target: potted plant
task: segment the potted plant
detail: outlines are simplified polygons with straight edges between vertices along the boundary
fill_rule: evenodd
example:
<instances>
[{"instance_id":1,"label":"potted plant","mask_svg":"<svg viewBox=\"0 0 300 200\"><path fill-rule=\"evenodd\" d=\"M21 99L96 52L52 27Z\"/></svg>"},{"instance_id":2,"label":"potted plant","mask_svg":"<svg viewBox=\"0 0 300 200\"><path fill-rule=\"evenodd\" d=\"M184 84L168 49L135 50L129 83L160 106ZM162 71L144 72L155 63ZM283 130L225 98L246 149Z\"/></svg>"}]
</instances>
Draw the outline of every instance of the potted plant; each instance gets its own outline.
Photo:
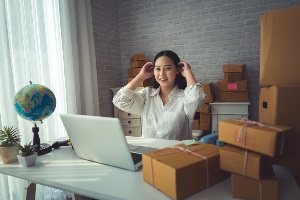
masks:
<instances>
[{"instance_id":1,"label":"potted plant","mask_svg":"<svg viewBox=\"0 0 300 200\"><path fill-rule=\"evenodd\" d=\"M25 146L19 145L19 148L20 152L17 156L19 162L22 166L27 167L34 165L36 161L37 157L37 151L36 153L35 149L37 145L34 145L30 143L28 144L23 145Z\"/></svg>"},{"instance_id":2,"label":"potted plant","mask_svg":"<svg viewBox=\"0 0 300 200\"><path fill-rule=\"evenodd\" d=\"M12 163L17 161L17 156L19 152L19 144L21 140L19 129L13 126L3 126L1 130L0 131L0 156L4 164Z\"/></svg>"}]
</instances>

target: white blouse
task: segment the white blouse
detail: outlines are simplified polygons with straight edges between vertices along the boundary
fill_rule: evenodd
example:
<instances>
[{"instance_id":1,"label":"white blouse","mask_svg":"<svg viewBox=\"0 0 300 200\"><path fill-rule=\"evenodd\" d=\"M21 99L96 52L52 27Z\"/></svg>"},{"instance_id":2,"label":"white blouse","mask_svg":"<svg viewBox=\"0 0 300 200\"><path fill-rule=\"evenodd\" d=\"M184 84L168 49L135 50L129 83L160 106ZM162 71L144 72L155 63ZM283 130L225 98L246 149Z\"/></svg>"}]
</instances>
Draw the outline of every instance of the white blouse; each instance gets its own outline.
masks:
<instances>
[{"instance_id":1,"label":"white blouse","mask_svg":"<svg viewBox=\"0 0 300 200\"><path fill-rule=\"evenodd\" d=\"M142 121L142 137L149 138L157 138L175 140L192 139L192 131L194 116L197 108L202 106L206 99L206 95L201 84L197 83L185 88L185 90L179 89L177 84L173 89L169 95L169 99L168 103L164 105L159 95L160 88L155 89L147 87L137 92L129 89L121 88L114 97L113 100L114 105L123 111L134 114L141 115Z\"/></svg>"}]
</instances>

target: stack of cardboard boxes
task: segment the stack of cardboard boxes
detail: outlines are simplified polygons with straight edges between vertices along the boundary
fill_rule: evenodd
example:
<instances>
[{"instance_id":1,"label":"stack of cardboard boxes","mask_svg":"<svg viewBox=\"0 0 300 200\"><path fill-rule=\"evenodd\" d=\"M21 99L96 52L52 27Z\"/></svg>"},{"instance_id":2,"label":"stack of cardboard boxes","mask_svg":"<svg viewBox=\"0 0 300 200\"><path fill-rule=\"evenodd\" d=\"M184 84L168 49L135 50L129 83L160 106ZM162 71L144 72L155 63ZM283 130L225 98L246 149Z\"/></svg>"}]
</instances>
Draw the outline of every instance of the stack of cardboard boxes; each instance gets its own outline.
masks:
<instances>
[{"instance_id":1,"label":"stack of cardboard boxes","mask_svg":"<svg viewBox=\"0 0 300 200\"><path fill-rule=\"evenodd\" d=\"M222 80L217 81L217 83L218 101L223 102L246 102L248 101L248 97L247 80L243 79L242 78L242 74L245 70L245 65L239 64L225 64L227 65L223 65L224 79Z\"/></svg>"},{"instance_id":2,"label":"stack of cardboard boxes","mask_svg":"<svg viewBox=\"0 0 300 200\"><path fill-rule=\"evenodd\" d=\"M219 140L228 144L220 150L220 169L231 172L232 197L244 199L278 199L278 182L272 168L272 159L287 154L290 147L287 142L290 137L293 133L293 128L275 125L270 126L270 125L259 124L258 122L250 121L243 119L232 119L219 122Z\"/></svg>"},{"instance_id":3,"label":"stack of cardboard boxes","mask_svg":"<svg viewBox=\"0 0 300 200\"><path fill-rule=\"evenodd\" d=\"M300 113L300 108L299 104L300 100L300 58L299 54L300 50L300 6L294 6L289 8L264 14L261 17L261 33L260 78L260 84L262 87L260 91L259 102L259 122L273 124L288 126L294 129L294 136L288 143L292 148L291 152L285 156L278 159L276 163L287 166L290 168L300 187Z\"/></svg>"},{"instance_id":4,"label":"stack of cardboard boxes","mask_svg":"<svg viewBox=\"0 0 300 200\"><path fill-rule=\"evenodd\" d=\"M128 83L133 80L133 78L137 76L141 70L142 68L146 63L146 58L145 54L136 54L132 56L130 60L130 69L128 71ZM150 79L147 79L138 85L140 87L152 86L153 84L153 78L148 78Z\"/></svg>"},{"instance_id":5,"label":"stack of cardboard boxes","mask_svg":"<svg viewBox=\"0 0 300 200\"><path fill-rule=\"evenodd\" d=\"M210 84L204 84L203 87L204 91L207 96L206 102L205 103L201 108L197 109L194 119L194 124L193 129L195 130L199 130L210 131L211 129L211 120L210 103L215 102L214 89L213 83L208 83ZM194 138L197 140L200 138Z\"/></svg>"}]
</instances>

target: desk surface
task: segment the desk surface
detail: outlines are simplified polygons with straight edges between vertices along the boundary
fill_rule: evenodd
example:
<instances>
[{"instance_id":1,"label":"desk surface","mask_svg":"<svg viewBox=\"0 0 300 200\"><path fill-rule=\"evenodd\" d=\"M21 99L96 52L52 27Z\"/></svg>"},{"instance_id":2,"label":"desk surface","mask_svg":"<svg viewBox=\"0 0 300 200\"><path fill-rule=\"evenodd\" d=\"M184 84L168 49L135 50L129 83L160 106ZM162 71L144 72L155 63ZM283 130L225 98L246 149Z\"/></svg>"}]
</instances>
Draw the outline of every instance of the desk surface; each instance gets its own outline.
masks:
<instances>
[{"instance_id":1,"label":"desk surface","mask_svg":"<svg viewBox=\"0 0 300 200\"><path fill-rule=\"evenodd\" d=\"M161 199L170 199L165 194L159 191L144 181L142 171L134 172L108 166L79 159L75 154L71 147L62 147L48 154L38 157L36 165L28 168L21 167L18 162L6 165L0 164L0 173L6 174L28 180L40 184L80 194L91 198L112 199L141 199L146 200ZM279 188L280 199L286 199L291 200L300 197L300 191L291 173L287 168L279 166L273 166L275 173L279 182ZM231 186L229 178L215 185L187 198L188 200L199 199L232 199L231 194ZM162 140L137 138L133 137L127 137L128 143L135 144L158 148L161 148L181 143L180 141Z\"/></svg>"}]
</instances>

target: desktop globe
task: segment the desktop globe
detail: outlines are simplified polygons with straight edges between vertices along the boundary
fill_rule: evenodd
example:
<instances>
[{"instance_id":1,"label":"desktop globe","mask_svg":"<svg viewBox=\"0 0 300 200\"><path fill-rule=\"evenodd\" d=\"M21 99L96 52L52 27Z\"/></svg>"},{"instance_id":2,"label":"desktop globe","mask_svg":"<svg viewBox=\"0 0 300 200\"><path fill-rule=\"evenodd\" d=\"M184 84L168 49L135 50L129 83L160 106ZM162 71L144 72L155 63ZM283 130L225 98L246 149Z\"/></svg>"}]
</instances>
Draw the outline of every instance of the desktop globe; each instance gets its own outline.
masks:
<instances>
[{"instance_id":1,"label":"desktop globe","mask_svg":"<svg viewBox=\"0 0 300 200\"><path fill-rule=\"evenodd\" d=\"M41 121L40 122L50 116L54 111L56 107L56 99L54 93L48 88L42 85L38 84L31 84L22 88L16 93L14 101L14 106L17 113L23 118L29 121L34 122L34 126L32 130L34 134L33 139L33 144L37 144L37 151L38 155L42 155L48 153L52 150L51 146L47 144L40 144L40 139L38 134L39 130L35 122Z\"/></svg>"}]
</instances>

